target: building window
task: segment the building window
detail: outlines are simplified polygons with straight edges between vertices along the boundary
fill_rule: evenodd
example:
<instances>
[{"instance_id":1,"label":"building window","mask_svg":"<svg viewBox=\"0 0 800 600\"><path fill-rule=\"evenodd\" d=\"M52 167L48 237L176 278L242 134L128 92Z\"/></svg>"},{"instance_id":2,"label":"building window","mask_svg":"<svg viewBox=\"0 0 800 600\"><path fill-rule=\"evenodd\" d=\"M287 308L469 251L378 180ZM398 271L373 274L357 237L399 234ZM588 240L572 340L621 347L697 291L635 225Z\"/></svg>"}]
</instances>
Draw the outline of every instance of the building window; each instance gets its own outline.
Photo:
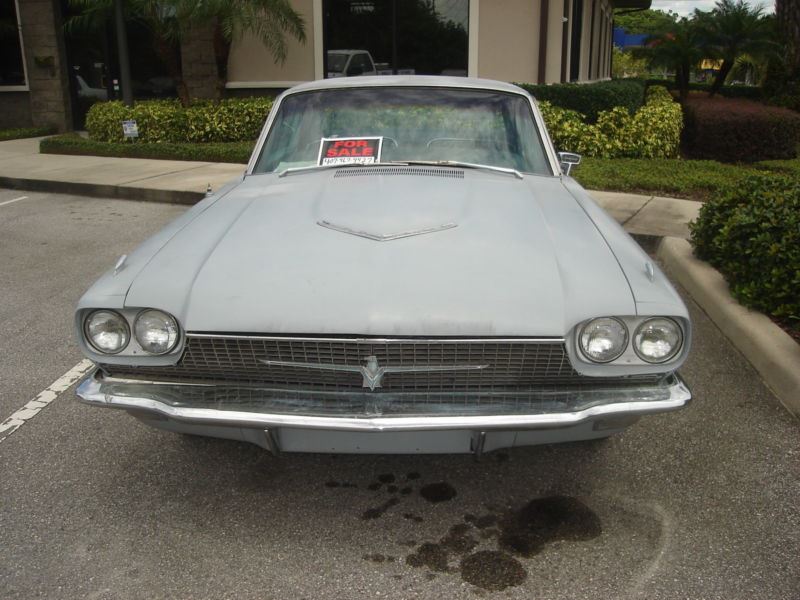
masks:
<instances>
[{"instance_id":1,"label":"building window","mask_svg":"<svg viewBox=\"0 0 800 600\"><path fill-rule=\"evenodd\" d=\"M5 1L0 4L0 88L11 86L26 86L26 80L16 6L16 1Z\"/></svg>"},{"instance_id":2,"label":"building window","mask_svg":"<svg viewBox=\"0 0 800 600\"><path fill-rule=\"evenodd\" d=\"M325 77L334 77L373 74L406 74L466 76L468 67L469 0L323 0L323 22Z\"/></svg>"}]
</instances>

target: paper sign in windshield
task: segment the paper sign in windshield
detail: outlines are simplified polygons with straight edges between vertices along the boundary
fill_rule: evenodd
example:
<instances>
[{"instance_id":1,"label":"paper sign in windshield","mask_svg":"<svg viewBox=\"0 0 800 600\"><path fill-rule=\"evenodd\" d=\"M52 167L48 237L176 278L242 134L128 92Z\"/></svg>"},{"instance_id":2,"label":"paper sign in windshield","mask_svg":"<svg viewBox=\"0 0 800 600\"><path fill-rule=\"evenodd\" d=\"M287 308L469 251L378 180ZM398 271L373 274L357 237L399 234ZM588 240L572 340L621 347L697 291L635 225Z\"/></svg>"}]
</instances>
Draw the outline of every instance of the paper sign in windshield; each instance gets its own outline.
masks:
<instances>
[{"instance_id":1,"label":"paper sign in windshield","mask_svg":"<svg viewBox=\"0 0 800 600\"><path fill-rule=\"evenodd\" d=\"M347 138L323 138L321 142L318 163L320 165L365 164L380 162L383 137L349 137Z\"/></svg>"}]
</instances>

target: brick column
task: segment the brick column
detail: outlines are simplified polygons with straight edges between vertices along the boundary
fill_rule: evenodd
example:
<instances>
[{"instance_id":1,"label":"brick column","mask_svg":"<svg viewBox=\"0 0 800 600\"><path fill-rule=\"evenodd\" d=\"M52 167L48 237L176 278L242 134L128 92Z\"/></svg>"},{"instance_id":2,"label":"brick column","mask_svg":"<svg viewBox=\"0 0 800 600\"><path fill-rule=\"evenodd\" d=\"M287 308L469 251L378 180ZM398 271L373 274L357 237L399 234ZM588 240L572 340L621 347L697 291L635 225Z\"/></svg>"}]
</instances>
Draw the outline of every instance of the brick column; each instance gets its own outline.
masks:
<instances>
[{"instance_id":1,"label":"brick column","mask_svg":"<svg viewBox=\"0 0 800 600\"><path fill-rule=\"evenodd\" d=\"M68 77L68 72L60 6L59 0L20 0L19 4L20 18L30 93L31 121L34 126L56 126L60 132L72 129L72 119Z\"/></svg>"},{"instance_id":2,"label":"brick column","mask_svg":"<svg viewBox=\"0 0 800 600\"><path fill-rule=\"evenodd\" d=\"M214 49L214 29L210 26L193 28L184 34L181 44L181 58L183 79L190 97L197 98L215 99L220 97L220 81L218 76L216 59Z\"/></svg>"}]
</instances>

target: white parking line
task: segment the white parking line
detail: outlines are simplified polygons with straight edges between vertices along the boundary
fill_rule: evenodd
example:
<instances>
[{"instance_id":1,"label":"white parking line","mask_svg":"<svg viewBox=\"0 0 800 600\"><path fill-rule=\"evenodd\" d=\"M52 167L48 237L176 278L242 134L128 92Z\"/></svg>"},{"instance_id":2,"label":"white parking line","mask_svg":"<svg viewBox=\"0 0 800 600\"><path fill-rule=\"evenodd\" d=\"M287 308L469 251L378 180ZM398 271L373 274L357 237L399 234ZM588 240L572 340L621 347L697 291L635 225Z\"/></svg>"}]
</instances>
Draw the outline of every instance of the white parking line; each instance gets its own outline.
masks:
<instances>
[{"instance_id":1,"label":"white parking line","mask_svg":"<svg viewBox=\"0 0 800 600\"><path fill-rule=\"evenodd\" d=\"M85 374L94 365L90 360L84 359L54 382L44 390L0 424L0 443L25 424L56 399L58 395L67 389Z\"/></svg>"},{"instance_id":2,"label":"white parking line","mask_svg":"<svg viewBox=\"0 0 800 600\"><path fill-rule=\"evenodd\" d=\"M23 196L14 199L3 202L0 202L0 207L9 204L23 200L24 200L28 198L28 196Z\"/></svg>"}]
</instances>

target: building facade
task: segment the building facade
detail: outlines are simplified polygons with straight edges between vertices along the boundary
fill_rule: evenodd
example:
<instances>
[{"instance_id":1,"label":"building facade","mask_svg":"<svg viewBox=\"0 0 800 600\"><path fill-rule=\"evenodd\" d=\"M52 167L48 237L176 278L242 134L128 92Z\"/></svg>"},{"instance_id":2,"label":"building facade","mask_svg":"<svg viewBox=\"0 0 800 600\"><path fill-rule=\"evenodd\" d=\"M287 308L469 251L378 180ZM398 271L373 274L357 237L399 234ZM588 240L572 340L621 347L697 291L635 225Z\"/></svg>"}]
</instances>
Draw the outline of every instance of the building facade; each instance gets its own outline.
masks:
<instances>
[{"instance_id":1,"label":"building facade","mask_svg":"<svg viewBox=\"0 0 800 600\"><path fill-rule=\"evenodd\" d=\"M225 89L230 96L272 93L304 81L350 74L412 74L469 76L528 83L587 82L610 78L614 8L648 8L651 0L290 0L305 20L306 41L290 39L286 60L278 63L258 39L248 36L233 43L228 59ZM80 127L88 104L118 95L113 27L89 37L64 39L64 16L72 10L66 0L2 0L0 8L0 127L52 126L61 131ZM214 96L219 90L211 31L199 31L188 34L181 48L182 77L194 97ZM140 45L130 53L137 58L133 69L150 67L133 81L135 97L167 97L175 91L175 80L158 71L158 57L149 55L150 46L134 23L128 25L129 43Z\"/></svg>"},{"instance_id":2,"label":"building facade","mask_svg":"<svg viewBox=\"0 0 800 600\"><path fill-rule=\"evenodd\" d=\"M281 88L333 74L327 61L331 54L342 49L370 51L379 72L462 75L526 83L588 82L610 77L614 7L647 8L650 0L431 0L429 4L438 23L427 23L425 11L409 14L409 4L425 4L410 0L293 0L293 4L306 20L307 41L303 44L292 40L287 61L278 64L255 38L246 38L235 44L230 55L227 88L235 89Z\"/></svg>"}]
</instances>

